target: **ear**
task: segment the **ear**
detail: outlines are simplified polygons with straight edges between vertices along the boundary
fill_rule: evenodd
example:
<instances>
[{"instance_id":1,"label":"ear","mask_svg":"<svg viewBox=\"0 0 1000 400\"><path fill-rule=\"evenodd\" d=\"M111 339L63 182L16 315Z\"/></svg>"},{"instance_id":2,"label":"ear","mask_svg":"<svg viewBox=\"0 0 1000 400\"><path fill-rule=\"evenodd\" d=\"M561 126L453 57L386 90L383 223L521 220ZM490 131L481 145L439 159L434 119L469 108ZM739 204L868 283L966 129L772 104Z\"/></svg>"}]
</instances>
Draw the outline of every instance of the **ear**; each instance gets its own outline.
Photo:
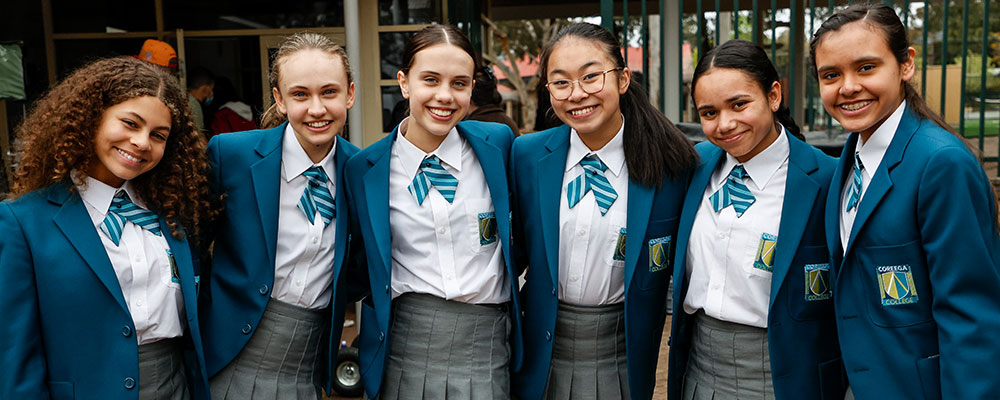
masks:
<instances>
[{"instance_id":1,"label":"ear","mask_svg":"<svg viewBox=\"0 0 1000 400\"><path fill-rule=\"evenodd\" d=\"M347 92L346 107L347 109L351 109L353 107L355 99L355 86L353 82L349 85Z\"/></svg>"},{"instance_id":2,"label":"ear","mask_svg":"<svg viewBox=\"0 0 1000 400\"><path fill-rule=\"evenodd\" d=\"M907 82L911 80L915 73L915 50L912 46L907 49L907 62L902 63L900 67L901 77L904 82Z\"/></svg>"},{"instance_id":3,"label":"ear","mask_svg":"<svg viewBox=\"0 0 1000 400\"><path fill-rule=\"evenodd\" d=\"M618 83L619 83L618 91L621 96L626 93L630 83L631 79L631 72L629 68L625 66L619 75Z\"/></svg>"},{"instance_id":4,"label":"ear","mask_svg":"<svg viewBox=\"0 0 1000 400\"><path fill-rule=\"evenodd\" d=\"M397 72L397 80L401 90L402 95L404 99L409 99L408 82L407 75L401 70Z\"/></svg>"},{"instance_id":5,"label":"ear","mask_svg":"<svg viewBox=\"0 0 1000 400\"><path fill-rule=\"evenodd\" d=\"M769 107L772 113L777 112L780 107L782 100L782 89L781 84L777 81L773 82L771 87L767 94L767 96Z\"/></svg>"},{"instance_id":6,"label":"ear","mask_svg":"<svg viewBox=\"0 0 1000 400\"><path fill-rule=\"evenodd\" d=\"M282 114L287 115L287 110L283 102L283 99L281 94L277 87L272 87L272 95L278 110Z\"/></svg>"}]
</instances>

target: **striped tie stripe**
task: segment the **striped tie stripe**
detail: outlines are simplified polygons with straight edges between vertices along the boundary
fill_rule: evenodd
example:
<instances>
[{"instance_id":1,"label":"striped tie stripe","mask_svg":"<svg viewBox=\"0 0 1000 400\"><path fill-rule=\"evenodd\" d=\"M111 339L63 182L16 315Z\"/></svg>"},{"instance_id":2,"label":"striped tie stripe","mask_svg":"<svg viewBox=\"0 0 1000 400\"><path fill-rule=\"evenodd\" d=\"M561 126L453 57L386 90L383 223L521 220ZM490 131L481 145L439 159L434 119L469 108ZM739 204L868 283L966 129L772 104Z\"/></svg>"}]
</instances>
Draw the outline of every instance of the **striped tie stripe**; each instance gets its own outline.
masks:
<instances>
[{"instance_id":1,"label":"striped tie stripe","mask_svg":"<svg viewBox=\"0 0 1000 400\"><path fill-rule=\"evenodd\" d=\"M743 165L735 165L727 179L726 183L709 198L715 211L718 212L732 204L738 218L742 216L746 211L755 201L755 197L743 182L743 178L747 177L748 175Z\"/></svg>"},{"instance_id":2,"label":"striped tie stripe","mask_svg":"<svg viewBox=\"0 0 1000 400\"><path fill-rule=\"evenodd\" d=\"M308 180L306 188L303 192L297 207L304 212L311 224L315 224L315 216L317 209L326 227L335 218L336 214L335 201L326 184L329 179L322 167L318 166L313 166L302 173Z\"/></svg>"},{"instance_id":3,"label":"striped tie stripe","mask_svg":"<svg viewBox=\"0 0 1000 400\"><path fill-rule=\"evenodd\" d=\"M567 186L567 197L569 208L573 208L586 194L589 191L593 191L596 203L601 211L602 215L606 214L617 198L617 193L606 177L605 172L608 168L596 155L592 154L583 158L580 163L585 172L573 179Z\"/></svg>"},{"instance_id":4,"label":"striped tie stripe","mask_svg":"<svg viewBox=\"0 0 1000 400\"><path fill-rule=\"evenodd\" d=\"M421 162L421 166L408 189L420 206L428 195L431 188L436 188L438 191L449 203L453 203L458 183L458 179L453 176L441 165L441 161L435 154L426 158Z\"/></svg>"},{"instance_id":5,"label":"striped tie stripe","mask_svg":"<svg viewBox=\"0 0 1000 400\"><path fill-rule=\"evenodd\" d=\"M853 178L851 186L849 189L848 201L846 211L848 212L857 207L861 196L862 186L862 176L861 172L864 167L859 155L856 151L855 156L856 162L853 169Z\"/></svg>"},{"instance_id":6,"label":"striped tie stripe","mask_svg":"<svg viewBox=\"0 0 1000 400\"><path fill-rule=\"evenodd\" d=\"M111 205L105 218L100 225L100 230L107 235L116 246L120 244L123 228L126 222L129 221L158 236L162 236L162 231L159 222L158 216L154 213L140 207L133 202L125 191L119 191L112 200Z\"/></svg>"}]
</instances>

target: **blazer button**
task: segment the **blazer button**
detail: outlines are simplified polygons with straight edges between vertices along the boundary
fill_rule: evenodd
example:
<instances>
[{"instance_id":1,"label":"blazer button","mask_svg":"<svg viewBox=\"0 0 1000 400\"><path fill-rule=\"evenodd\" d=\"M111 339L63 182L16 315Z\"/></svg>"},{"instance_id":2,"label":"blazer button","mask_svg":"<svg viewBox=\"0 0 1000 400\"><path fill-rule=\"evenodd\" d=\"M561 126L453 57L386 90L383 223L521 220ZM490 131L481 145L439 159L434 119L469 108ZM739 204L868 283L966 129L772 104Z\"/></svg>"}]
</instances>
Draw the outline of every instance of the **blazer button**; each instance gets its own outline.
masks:
<instances>
[{"instance_id":1,"label":"blazer button","mask_svg":"<svg viewBox=\"0 0 1000 400\"><path fill-rule=\"evenodd\" d=\"M379 340L383 342L385 337L384 332L380 332L379 336Z\"/></svg>"},{"instance_id":2,"label":"blazer button","mask_svg":"<svg viewBox=\"0 0 1000 400\"><path fill-rule=\"evenodd\" d=\"M125 337L130 337L131 333L131 328L128 326L124 326L121 331L122 335Z\"/></svg>"},{"instance_id":3,"label":"blazer button","mask_svg":"<svg viewBox=\"0 0 1000 400\"><path fill-rule=\"evenodd\" d=\"M248 334L251 332L252 328L250 324L245 324L242 329L242 333L247 334Z\"/></svg>"},{"instance_id":4,"label":"blazer button","mask_svg":"<svg viewBox=\"0 0 1000 400\"><path fill-rule=\"evenodd\" d=\"M553 288L551 292L553 296L556 296L557 293L556 288Z\"/></svg>"},{"instance_id":5,"label":"blazer button","mask_svg":"<svg viewBox=\"0 0 1000 400\"><path fill-rule=\"evenodd\" d=\"M262 295L266 295L268 292L268 287L265 283L265 285L262 285L259 289L259 294Z\"/></svg>"},{"instance_id":6,"label":"blazer button","mask_svg":"<svg viewBox=\"0 0 1000 400\"><path fill-rule=\"evenodd\" d=\"M547 341L551 341L552 336L550 331L547 330L545 333L545 336Z\"/></svg>"},{"instance_id":7,"label":"blazer button","mask_svg":"<svg viewBox=\"0 0 1000 400\"><path fill-rule=\"evenodd\" d=\"M385 285L385 291L386 293L390 293L390 285Z\"/></svg>"},{"instance_id":8,"label":"blazer button","mask_svg":"<svg viewBox=\"0 0 1000 400\"><path fill-rule=\"evenodd\" d=\"M129 390L133 389L135 386L135 381L132 377L128 377L124 379L124 387Z\"/></svg>"}]
</instances>

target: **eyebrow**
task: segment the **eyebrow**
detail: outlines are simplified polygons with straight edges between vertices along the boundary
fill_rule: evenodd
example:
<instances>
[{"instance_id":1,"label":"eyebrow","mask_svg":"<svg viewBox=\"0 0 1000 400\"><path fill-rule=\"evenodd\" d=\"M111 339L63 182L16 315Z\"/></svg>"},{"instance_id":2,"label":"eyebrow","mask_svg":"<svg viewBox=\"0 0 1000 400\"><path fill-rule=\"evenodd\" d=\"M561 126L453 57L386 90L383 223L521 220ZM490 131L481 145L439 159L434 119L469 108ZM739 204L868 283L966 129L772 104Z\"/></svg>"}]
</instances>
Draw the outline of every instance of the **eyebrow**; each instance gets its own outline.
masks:
<instances>
[{"instance_id":1,"label":"eyebrow","mask_svg":"<svg viewBox=\"0 0 1000 400\"><path fill-rule=\"evenodd\" d=\"M143 124L145 125L147 123L145 119L137 113L132 111L127 111L126 113L132 117L138 120Z\"/></svg>"},{"instance_id":2,"label":"eyebrow","mask_svg":"<svg viewBox=\"0 0 1000 400\"><path fill-rule=\"evenodd\" d=\"M600 63L596 60L592 60L582 65L578 70L578 71L582 72L590 67ZM567 72L561 69L555 69L551 71L549 72L553 74L554 74L558 73L567 74Z\"/></svg>"},{"instance_id":3,"label":"eyebrow","mask_svg":"<svg viewBox=\"0 0 1000 400\"><path fill-rule=\"evenodd\" d=\"M864 56L866 57L859 58L852 61L849 64L853 65L871 62L881 61L883 58L876 56ZM833 69L837 68L833 65L825 65L817 68L817 72L824 72Z\"/></svg>"},{"instance_id":4,"label":"eyebrow","mask_svg":"<svg viewBox=\"0 0 1000 400\"><path fill-rule=\"evenodd\" d=\"M444 75L440 73L432 70L424 70L422 71L418 71L418 74L431 74L437 76L442 76ZM459 75L454 77L457 79L473 79L472 76L466 75Z\"/></svg>"},{"instance_id":5,"label":"eyebrow","mask_svg":"<svg viewBox=\"0 0 1000 400\"><path fill-rule=\"evenodd\" d=\"M724 100L725 103L730 103L737 100L744 98L752 98L752 96L748 94L736 94ZM697 110L709 109L713 109L716 107L711 104L708 104L697 107Z\"/></svg>"}]
</instances>

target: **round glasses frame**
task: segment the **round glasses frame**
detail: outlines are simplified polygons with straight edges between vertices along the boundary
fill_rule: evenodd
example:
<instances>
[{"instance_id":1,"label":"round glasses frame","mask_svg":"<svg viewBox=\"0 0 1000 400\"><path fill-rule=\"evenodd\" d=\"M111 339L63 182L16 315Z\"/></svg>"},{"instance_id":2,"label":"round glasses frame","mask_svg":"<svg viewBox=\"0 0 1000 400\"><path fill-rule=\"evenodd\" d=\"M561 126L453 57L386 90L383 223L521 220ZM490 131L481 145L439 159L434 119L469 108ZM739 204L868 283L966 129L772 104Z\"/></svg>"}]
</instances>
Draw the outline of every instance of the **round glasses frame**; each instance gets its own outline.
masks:
<instances>
[{"instance_id":1,"label":"round glasses frame","mask_svg":"<svg viewBox=\"0 0 1000 400\"><path fill-rule=\"evenodd\" d=\"M603 71L590 73L577 80L569 80L561 79L551 82L546 83L545 87L553 98L560 101L567 100L572 94L576 86L579 85L582 91L589 95L595 94L603 90L606 82L606 74L613 71L623 70L623 67L617 67ZM587 81L588 77L599 74L599 78L595 76L592 81Z\"/></svg>"}]
</instances>

